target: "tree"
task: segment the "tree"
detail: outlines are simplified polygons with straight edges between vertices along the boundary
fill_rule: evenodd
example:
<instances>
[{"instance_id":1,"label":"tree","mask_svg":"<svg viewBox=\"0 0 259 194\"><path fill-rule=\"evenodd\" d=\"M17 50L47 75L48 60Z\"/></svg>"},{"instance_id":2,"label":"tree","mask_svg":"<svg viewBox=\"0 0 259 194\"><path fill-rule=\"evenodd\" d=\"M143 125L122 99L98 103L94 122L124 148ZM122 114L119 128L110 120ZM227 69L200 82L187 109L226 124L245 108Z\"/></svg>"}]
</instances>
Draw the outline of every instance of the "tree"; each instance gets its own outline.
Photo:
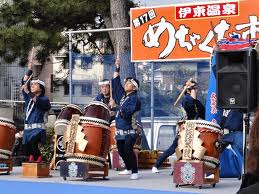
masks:
<instances>
[{"instance_id":1,"label":"tree","mask_svg":"<svg viewBox=\"0 0 259 194\"><path fill-rule=\"evenodd\" d=\"M4 3L0 8L0 23L1 27L0 36L0 56L8 63L20 58L20 64L24 66L27 62L29 52L34 47L38 48L36 56L37 60L44 64L46 60L50 55L59 51L64 48L68 48L68 43L67 39L62 32L68 30L79 30L112 27L124 27L129 26L129 15L128 17L129 8L135 4L130 0L105 0L101 1L89 0L41 0L13 0L12 3ZM79 52L78 46L79 42L83 42L85 45L89 44L98 50L98 47L95 43L98 38L104 38L105 35L100 35L98 32L93 34L76 34L73 38L78 41L73 46L73 50ZM117 32L115 37L115 33L109 33L111 48L116 48L116 44L120 39L120 44L119 46L122 52L129 49L129 32ZM126 68L123 62L122 69Z\"/></svg>"},{"instance_id":2,"label":"tree","mask_svg":"<svg viewBox=\"0 0 259 194\"><path fill-rule=\"evenodd\" d=\"M134 66L133 65L130 61L130 31L117 31L115 32L110 32L109 34L113 43L114 47L112 48L118 48L116 47L120 48L115 50L116 57L117 55L118 57L118 51L119 49L120 55L122 66L121 73L121 77L124 78L128 76L135 77L136 77L135 72ZM106 13L110 13L110 17L109 15L104 15L104 20L108 28L109 27L115 27L113 28L125 27L129 26L129 21L128 7L133 6L128 4L127 5L128 0L110 0L110 12L106 12Z\"/></svg>"}]
</instances>

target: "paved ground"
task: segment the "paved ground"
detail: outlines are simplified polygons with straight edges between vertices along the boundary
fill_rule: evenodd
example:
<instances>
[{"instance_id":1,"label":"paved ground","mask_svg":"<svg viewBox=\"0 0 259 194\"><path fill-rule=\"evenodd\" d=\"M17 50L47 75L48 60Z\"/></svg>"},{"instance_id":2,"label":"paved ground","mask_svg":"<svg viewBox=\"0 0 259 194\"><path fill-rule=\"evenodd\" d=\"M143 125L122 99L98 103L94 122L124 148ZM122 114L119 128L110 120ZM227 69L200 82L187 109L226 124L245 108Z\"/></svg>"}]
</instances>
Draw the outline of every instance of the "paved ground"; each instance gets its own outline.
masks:
<instances>
[{"instance_id":1,"label":"paved ground","mask_svg":"<svg viewBox=\"0 0 259 194\"><path fill-rule=\"evenodd\" d=\"M52 178L25 178L21 176L21 167L14 167L13 172L9 175L0 175L0 181L3 180L23 181L46 182L54 183L73 184L88 185L99 186L118 187L127 188L131 188L148 189L166 191L174 191L196 193L217 194L221 194L223 193L228 194L232 194L236 193L240 185L240 181L236 179L220 179L220 181L215 188L212 188L211 185L204 185L202 189L200 189L197 187L184 187L176 188L172 181L172 176L170 176L171 170L170 168L162 169L160 173L156 174L152 174L150 170L140 170L140 176L141 176L139 180L129 180L129 176L119 176L117 171L113 170L109 170L109 177L108 175L109 180L96 180L82 181L82 179L73 179L69 178L65 182L62 177L59 176L59 171L51 171Z\"/></svg>"}]
</instances>

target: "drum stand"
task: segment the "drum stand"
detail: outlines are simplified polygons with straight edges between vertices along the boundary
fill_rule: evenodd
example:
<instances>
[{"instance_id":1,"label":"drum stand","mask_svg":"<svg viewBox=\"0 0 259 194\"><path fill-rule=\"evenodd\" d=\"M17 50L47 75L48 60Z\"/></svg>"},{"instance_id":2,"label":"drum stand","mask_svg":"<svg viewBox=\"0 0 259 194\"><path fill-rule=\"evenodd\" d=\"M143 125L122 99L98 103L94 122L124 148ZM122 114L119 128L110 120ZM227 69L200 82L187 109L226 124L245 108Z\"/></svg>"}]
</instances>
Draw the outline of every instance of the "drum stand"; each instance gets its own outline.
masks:
<instances>
[{"instance_id":1,"label":"drum stand","mask_svg":"<svg viewBox=\"0 0 259 194\"><path fill-rule=\"evenodd\" d=\"M63 139L63 135L59 135L55 134L54 137L54 146L53 155L50 165L50 170L57 170L59 168L59 164L61 161L65 161L66 160L64 154L65 156L65 151L63 146L62 146L60 146L60 142L63 145L63 142L61 140Z\"/></svg>"},{"instance_id":2,"label":"drum stand","mask_svg":"<svg viewBox=\"0 0 259 194\"><path fill-rule=\"evenodd\" d=\"M8 158L10 159L0 159L0 164L4 164L7 166L3 167L0 167L0 172L6 172L7 175L11 174L10 173L11 170L12 172L12 158Z\"/></svg>"},{"instance_id":3,"label":"drum stand","mask_svg":"<svg viewBox=\"0 0 259 194\"><path fill-rule=\"evenodd\" d=\"M64 180L67 180L67 177L76 178L76 177L83 178L85 181L92 178L100 178L104 180L108 180L108 178L105 178L108 176L108 172L109 164L107 163L102 167L94 165L88 163L80 162L71 162L61 161L60 164L60 176L63 177Z\"/></svg>"},{"instance_id":4,"label":"drum stand","mask_svg":"<svg viewBox=\"0 0 259 194\"><path fill-rule=\"evenodd\" d=\"M200 190L204 184L210 184L213 188L219 181L219 166L214 169L209 168L205 166L204 162L200 161L186 160L182 160L180 161L175 161L174 164L173 183L174 181L176 187L181 186L193 186L198 185ZM208 174L212 175L213 173L214 177L213 178L205 177L209 175Z\"/></svg>"}]
</instances>

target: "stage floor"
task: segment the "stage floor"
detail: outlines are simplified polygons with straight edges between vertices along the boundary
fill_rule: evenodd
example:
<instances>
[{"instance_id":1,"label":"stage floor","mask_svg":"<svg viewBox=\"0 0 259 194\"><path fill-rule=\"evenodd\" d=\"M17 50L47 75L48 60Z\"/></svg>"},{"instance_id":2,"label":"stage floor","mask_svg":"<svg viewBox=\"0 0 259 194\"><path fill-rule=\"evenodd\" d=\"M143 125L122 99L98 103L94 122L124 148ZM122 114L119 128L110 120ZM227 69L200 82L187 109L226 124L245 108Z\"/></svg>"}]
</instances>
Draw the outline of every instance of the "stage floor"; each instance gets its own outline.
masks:
<instances>
[{"instance_id":1,"label":"stage floor","mask_svg":"<svg viewBox=\"0 0 259 194\"><path fill-rule=\"evenodd\" d=\"M140 179L136 180L130 180L128 176L118 175L118 171L113 170L109 170L109 180L92 180L82 181L82 179L76 178L69 178L65 181L59 175L59 171L57 170L51 171L52 178L26 178L22 177L21 167L14 167L14 168L10 175L0 175L0 183L4 183L7 181L37 182L38 183L53 183L71 185L75 185L96 186L117 188L138 189L145 189L159 191L165 191L185 193L198 193L217 194L221 193L232 194L236 193L240 186L241 182L240 180L233 178L227 178L221 179L214 189L211 185L204 185L202 189L199 189L197 185L197 187L180 187L176 188L173 182L171 174L171 168L160 169L160 173L156 174L152 174L150 169L146 170L139 170Z\"/></svg>"}]
</instances>

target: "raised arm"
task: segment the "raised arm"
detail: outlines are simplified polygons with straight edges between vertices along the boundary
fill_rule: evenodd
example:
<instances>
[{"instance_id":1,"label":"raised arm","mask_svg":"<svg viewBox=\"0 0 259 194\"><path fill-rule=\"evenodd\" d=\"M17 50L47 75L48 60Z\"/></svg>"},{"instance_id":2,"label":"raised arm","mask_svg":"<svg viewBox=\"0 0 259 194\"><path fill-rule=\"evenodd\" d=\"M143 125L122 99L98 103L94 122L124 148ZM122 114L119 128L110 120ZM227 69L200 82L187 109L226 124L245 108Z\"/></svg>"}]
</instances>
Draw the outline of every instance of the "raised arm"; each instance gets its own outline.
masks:
<instances>
[{"instance_id":1,"label":"raised arm","mask_svg":"<svg viewBox=\"0 0 259 194\"><path fill-rule=\"evenodd\" d=\"M23 94L25 100L29 100L29 96L28 94L30 93L29 82L32 77L32 63L29 63L28 65L28 69L26 73L22 79L22 83L21 90Z\"/></svg>"},{"instance_id":2,"label":"raised arm","mask_svg":"<svg viewBox=\"0 0 259 194\"><path fill-rule=\"evenodd\" d=\"M115 65L115 69L113 78L111 82L112 94L113 99L117 105L118 105L120 101L124 94L124 89L121 83L119 71L120 71L120 60L118 59L116 59ZM111 100L111 106L114 107L113 103Z\"/></svg>"},{"instance_id":3,"label":"raised arm","mask_svg":"<svg viewBox=\"0 0 259 194\"><path fill-rule=\"evenodd\" d=\"M198 86L195 85L197 84L190 82L192 81L187 81L186 84L187 87L190 91L190 97L191 95L193 99L197 99L197 92L193 89Z\"/></svg>"},{"instance_id":4,"label":"raised arm","mask_svg":"<svg viewBox=\"0 0 259 194\"><path fill-rule=\"evenodd\" d=\"M118 77L120 74L119 75L120 69L120 59L117 58L115 62L115 69L113 77L114 78Z\"/></svg>"}]
</instances>

